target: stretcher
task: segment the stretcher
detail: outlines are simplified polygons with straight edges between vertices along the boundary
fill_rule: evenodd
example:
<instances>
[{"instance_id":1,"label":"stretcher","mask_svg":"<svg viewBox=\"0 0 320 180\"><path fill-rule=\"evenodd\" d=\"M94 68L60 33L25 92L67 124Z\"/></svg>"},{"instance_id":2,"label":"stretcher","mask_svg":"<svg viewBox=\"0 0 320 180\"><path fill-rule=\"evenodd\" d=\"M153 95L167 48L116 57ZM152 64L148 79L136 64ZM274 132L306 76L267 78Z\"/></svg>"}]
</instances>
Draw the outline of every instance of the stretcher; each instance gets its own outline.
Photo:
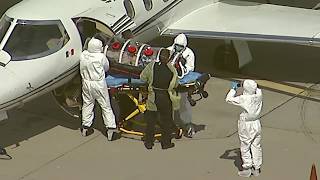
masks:
<instances>
[{"instance_id":1,"label":"stretcher","mask_svg":"<svg viewBox=\"0 0 320 180\"><path fill-rule=\"evenodd\" d=\"M135 41L131 39L125 39L117 36L112 39L110 39L104 51L110 62L109 74L106 78L107 85L110 89L110 93L114 100L115 100L119 110L118 117L118 124L120 131L125 133L143 136L143 132L145 132L145 123L143 118L143 114L146 110L147 85L146 83L139 79L140 73L146 66L148 64L153 61L157 61L160 49L160 47L152 47L147 44ZM174 65L177 69L179 77L184 77L179 80L179 85L176 90L179 92L187 92L188 94L187 98L191 105L195 106L197 101L208 97L208 93L204 89L206 83L211 76L207 73L190 72L184 76L181 73L182 65L184 60L181 55L175 54L174 58L176 63ZM178 139L183 134L181 129L175 135ZM159 127L155 131L159 132ZM161 136L159 133L155 137Z\"/></svg>"},{"instance_id":2,"label":"stretcher","mask_svg":"<svg viewBox=\"0 0 320 180\"><path fill-rule=\"evenodd\" d=\"M197 101L201 100L202 98L206 98L208 97L208 93L204 90L204 87L207 81L210 77L210 74L206 73L193 72L189 72L188 74L181 79L179 79L179 86L176 88L177 92L188 92L188 99L191 105L195 107ZM140 92L144 90L146 92L147 84L143 81L141 79L118 75L109 75L106 77L106 81L109 88L114 89L121 90L136 91ZM192 98L192 96L197 94L200 97L196 99Z\"/></svg>"},{"instance_id":3,"label":"stretcher","mask_svg":"<svg viewBox=\"0 0 320 180\"><path fill-rule=\"evenodd\" d=\"M146 124L144 120L143 114L146 110L147 84L141 80L139 78L141 72L147 64L157 59L158 53L160 49L159 47L152 47L146 44L120 38L115 37L106 43L107 45L104 49L104 54L108 57L110 64L110 68L106 77L106 82L108 86L112 107L116 117L119 130L124 133L142 136L144 135ZM60 87L53 91L53 96L62 109L70 115L77 118L81 118L81 108L82 104L81 91L81 80L79 75L69 83ZM208 93L204 90L206 82L210 79L210 75L206 73L190 72L179 81L179 86L175 89L179 92L187 92L189 101L192 106L196 105L197 101L208 97ZM156 137L161 137L159 127L156 127ZM181 137L182 133L181 129L178 130L180 131L175 133L176 138Z\"/></svg>"},{"instance_id":4,"label":"stretcher","mask_svg":"<svg viewBox=\"0 0 320 180\"><path fill-rule=\"evenodd\" d=\"M108 45L104 50L105 55L107 56L110 62L109 77L109 81L107 77L107 82L110 87L121 86L124 84L128 84L136 86L143 84L139 78L141 72L146 66L148 64L153 61L157 61L161 47L152 47L148 44L137 42L131 39L124 39L120 37L116 36L114 38L110 39ZM181 72L183 66L185 62L180 53L176 53L171 56L178 73L180 79L179 84L177 91L182 92L189 92L188 100L192 106L196 105L196 101L208 97L208 93L204 90L204 86L211 76L207 73L190 72L184 76L184 72ZM195 100L191 96L197 94L199 95L199 98Z\"/></svg>"},{"instance_id":5,"label":"stretcher","mask_svg":"<svg viewBox=\"0 0 320 180\"><path fill-rule=\"evenodd\" d=\"M110 89L110 94L115 100L118 107L119 111L116 116L118 121L117 123L120 131L124 133L142 136L144 135L146 124L144 120L143 114L146 110L147 84L143 81L141 79L133 78L127 76L115 75L107 75L106 80L107 84ZM179 80L179 85L177 88L177 92L187 92L189 101L192 106L196 105L196 101L198 101L203 98L208 98L208 93L204 89L204 85L210 77L210 75L206 73L190 72L183 78ZM183 132L181 128L177 131L179 132L174 132L174 137L181 138ZM161 136L159 127L157 127L155 137L159 137ZM198 96L196 99L192 97L197 95Z\"/></svg>"}]
</instances>

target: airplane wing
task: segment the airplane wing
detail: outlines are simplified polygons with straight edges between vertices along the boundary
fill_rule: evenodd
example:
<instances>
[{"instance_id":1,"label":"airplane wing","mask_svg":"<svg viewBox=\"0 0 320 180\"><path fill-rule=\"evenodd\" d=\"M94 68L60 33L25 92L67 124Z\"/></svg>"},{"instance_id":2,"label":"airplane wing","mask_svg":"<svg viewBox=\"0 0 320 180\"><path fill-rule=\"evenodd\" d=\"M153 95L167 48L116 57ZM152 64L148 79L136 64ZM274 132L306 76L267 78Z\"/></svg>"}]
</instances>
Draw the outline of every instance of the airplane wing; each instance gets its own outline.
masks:
<instances>
[{"instance_id":1,"label":"airplane wing","mask_svg":"<svg viewBox=\"0 0 320 180\"><path fill-rule=\"evenodd\" d=\"M309 45L316 46L320 46L320 11L267 4L262 4L251 2L235 1L227 0L209 4L190 13L168 26L161 34L172 36L180 33L184 33L190 37L203 38L213 38L228 39L262 41L285 42Z\"/></svg>"}]
</instances>

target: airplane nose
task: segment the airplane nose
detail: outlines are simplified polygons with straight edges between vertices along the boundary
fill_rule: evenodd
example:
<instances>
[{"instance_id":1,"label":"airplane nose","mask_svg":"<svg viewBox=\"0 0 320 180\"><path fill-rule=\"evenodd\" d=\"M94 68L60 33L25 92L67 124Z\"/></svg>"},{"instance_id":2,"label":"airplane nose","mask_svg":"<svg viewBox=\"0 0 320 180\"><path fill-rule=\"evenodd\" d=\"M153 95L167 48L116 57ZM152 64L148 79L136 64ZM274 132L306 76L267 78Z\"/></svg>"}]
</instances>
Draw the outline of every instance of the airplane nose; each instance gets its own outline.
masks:
<instances>
[{"instance_id":1,"label":"airplane nose","mask_svg":"<svg viewBox=\"0 0 320 180\"><path fill-rule=\"evenodd\" d=\"M1 67L0 65L0 109L4 108L9 105L15 102L14 101L14 100L21 95L22 91L21 86L22 86L22 82L20 82L17 76L12 72L4 67Z\"/></svg>"}]
</instances>

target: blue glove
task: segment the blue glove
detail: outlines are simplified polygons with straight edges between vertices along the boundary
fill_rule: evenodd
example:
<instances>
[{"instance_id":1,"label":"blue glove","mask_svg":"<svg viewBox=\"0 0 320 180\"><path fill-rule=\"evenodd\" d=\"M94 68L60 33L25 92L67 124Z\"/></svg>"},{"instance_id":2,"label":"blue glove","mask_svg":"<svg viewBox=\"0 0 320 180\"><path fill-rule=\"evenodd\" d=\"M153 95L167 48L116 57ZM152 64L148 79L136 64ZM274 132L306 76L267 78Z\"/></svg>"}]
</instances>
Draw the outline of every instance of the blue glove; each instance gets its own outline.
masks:
<instances>
[{"instance_id":1,"label":"blue glove","mask_svg":"<svg viewBox=\"0 0 320 180\"><path fill-rule=\"evenodd\" d=\"M239 83L235 81L232 81L231 84L231 88L235 90L239 87L238 86Z\"/></svg>"}]
</instances>

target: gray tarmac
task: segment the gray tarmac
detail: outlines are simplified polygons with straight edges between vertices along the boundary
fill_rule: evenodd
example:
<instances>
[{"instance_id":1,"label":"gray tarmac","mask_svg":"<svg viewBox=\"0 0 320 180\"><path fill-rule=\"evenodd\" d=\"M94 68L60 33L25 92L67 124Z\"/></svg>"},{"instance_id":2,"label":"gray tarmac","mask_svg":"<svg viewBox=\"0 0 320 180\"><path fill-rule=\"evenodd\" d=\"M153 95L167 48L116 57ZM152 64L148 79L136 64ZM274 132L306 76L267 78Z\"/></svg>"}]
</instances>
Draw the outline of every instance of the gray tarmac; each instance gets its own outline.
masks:
<instances>
[{"instance_id":1,"label":"gray tarmac","mask_svg":"<svg viewBox=\"0 0 320 180\"><path fill-rule=\"evenodd\" d=\"M79 127L80 121L69 116L58 107L50 94L45 95L26 104L22 107L9 111L9 119L0 122L0 142L14 159L10 160L0 160L0 180L40 180L75 179L79 180L98 179L126 180L130 179L153 180L175 180L179 179L190 180L197 179L201 180L224 179L244 179L237 176L237 172L241 165L241 160L239 154L239 141L237 135L237 118L242 109L225 103L224 98L230 87L230 80L248 77L257 80L263 91L264 105L261 119L263 135L263 161L262 174L252 179L268 180L273 179L289 179L294 180L309 179L312 164L315 163L318 173L320 168L320 103L320 70L320 53L319 48L314 48L296 45L254 42L248 42L254 56L254 61L242 68L240 73L232 73L213 68L212 64L213 50L223 41L194 39L190 41L190 46L194 49L197 56L197 70L210 72L213 76L207 84L206 89L209 93L209 97L197 103L193 110L193 121L200 130L193 139L183 137L179 140L174 140L176 147L166 150L161 150L161 145L157 142L153 150L146 150L139 138L129 137L123 137L116 141L108 142L101 131L102 127L101 117L98 113L94 126L96 131L90 137L80 137ZM152 43L166 46L168 41L163 39L157 39Z\"/></svg>"},{"instance_id":2,"label":"gray tarmac","mask_svg":"<svg viewBox=\"0 0 320 180\"><path fill-rule=\"evenodd\" d=\"M179 140L174 140L176 147L168 150L162 150L158 142L152 151L145 150L142 142L136 139L124 138L111 142L107 142L106 137L98 130L102 128L100 116L96 121L94 134L88 137L81 137L78 129L79 121L69 117L53 103L51 96L46 95L35 100L18 109L9 112L10 119L1 123L1 141L6 147L13 160L0 160L0 179L12 180L17 179L39 180L44 179L104 179L191 179L239 179L236 173L241 164L239 153L239 143L236 130L237 119L240 109L224 103L224 96L230 85L228 80L213 78L208 84L209 98L198 103L193 110L194 123L205 128L197 133L193 139L183 138ZM320 145L319 103L302 99L263 89L264 99L264 107L261 120L263 129L263 154L264 160L262 173L259 179L308 179L312 163L319 163L320 157L319 151Z\"/></svg>"}]
</instances>

